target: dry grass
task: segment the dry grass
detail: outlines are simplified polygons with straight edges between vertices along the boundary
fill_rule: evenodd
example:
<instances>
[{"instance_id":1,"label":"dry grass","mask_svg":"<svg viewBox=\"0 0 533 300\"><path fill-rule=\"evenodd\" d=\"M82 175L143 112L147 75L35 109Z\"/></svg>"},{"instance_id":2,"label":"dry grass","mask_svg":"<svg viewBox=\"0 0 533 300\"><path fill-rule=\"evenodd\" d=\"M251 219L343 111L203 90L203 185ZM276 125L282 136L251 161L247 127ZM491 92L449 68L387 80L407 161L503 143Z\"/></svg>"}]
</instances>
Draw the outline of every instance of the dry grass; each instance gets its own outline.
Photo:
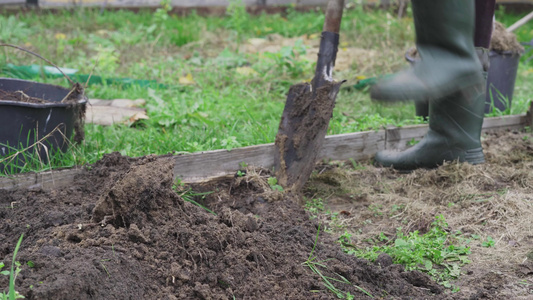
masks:
<instances>
[{"instance_id":1,"label":"dry grass","mask_svg":"<svg viewBox=\"0 0 533 300\"><path fill-rule=\"evenodd\" d=\"M346 230L352 233L356 247L373 246L372 240L382 232L389 237L394 237L397 228L401 227L404 232L417 230L421 233L426 232L436 215L443 214L449 226L450 231L461 231L465 238L479 237L469 243L472 253L469 257L472 263L463 269L478 274L490 271L502 273L508 282L518 282L516 271L520 264L526 263L527 256L533 249L533 138L531 133L508 132L488 135L484 140L484 148L487 158L487 164L473 166L468 164L450 163L433 170L417 170L408 174L402 174L390 169L377 168L369 164L363 164L364 169L356 170L346 167L327 167L323 173L314 176L307 186L308 194L326 199L329 208L333 211L344 211L336 222L339 234ZM490 236L494 241L494 246L488 247L482 245Z\"/></svg>"}]
</instances>

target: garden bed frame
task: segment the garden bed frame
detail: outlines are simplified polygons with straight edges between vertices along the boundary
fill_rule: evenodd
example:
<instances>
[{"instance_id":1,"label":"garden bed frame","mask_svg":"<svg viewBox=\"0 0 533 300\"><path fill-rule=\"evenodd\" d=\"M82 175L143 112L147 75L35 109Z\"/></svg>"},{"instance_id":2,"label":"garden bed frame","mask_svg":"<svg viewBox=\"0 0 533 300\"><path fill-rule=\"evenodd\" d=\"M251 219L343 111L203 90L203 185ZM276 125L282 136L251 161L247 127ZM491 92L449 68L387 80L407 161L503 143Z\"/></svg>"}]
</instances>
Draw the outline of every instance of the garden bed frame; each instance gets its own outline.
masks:
<instances>
[{"instance_id":1,"label":"garden bed frame","mask_svg":"<svg viewBox=\"0 0 533 300\"><path fill-rule=\"evenodd\" d=\"M271 143L227 150L218 150L171 156L174 161L174 177L185 183L201 182L234 175L238 170L242 168L242 164L269 169L274 165L275 144ZM382 130L361 132L327 136L319 156L323 160L345 161L352 159L356 161L366 160L372 158L376 152L386 149L406 149L409 143L423 138L428 128L427 124L401 127L392 127ZM0 189L16 189L23 188L48 190L54 188L66 186L74 182L75 176L82 173L86 167L81 166L76 168L49 171L37 173L29 173L0 178ZM522 130L527 127L533 128L533 101L527 114L485 118L483 125L483 132L502 130Z\"/></svg>"}]
</instances>

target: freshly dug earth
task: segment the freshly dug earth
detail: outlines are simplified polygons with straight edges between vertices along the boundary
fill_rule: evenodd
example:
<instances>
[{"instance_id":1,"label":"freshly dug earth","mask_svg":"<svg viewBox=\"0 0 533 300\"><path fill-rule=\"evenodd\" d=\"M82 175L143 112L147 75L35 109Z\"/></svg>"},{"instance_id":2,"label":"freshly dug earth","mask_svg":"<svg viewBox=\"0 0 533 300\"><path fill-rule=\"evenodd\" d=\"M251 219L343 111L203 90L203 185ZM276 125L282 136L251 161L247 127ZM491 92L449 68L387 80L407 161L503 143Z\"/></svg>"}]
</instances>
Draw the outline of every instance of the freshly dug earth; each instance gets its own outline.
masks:
<instances>
[{"instance_id":1,"label":"freshly dug earth","mask_svg":"<svg viewBox=\"0 0 533 300\"><path fill-rule=\"evenodd\" d=\"M507 32L505 27L499 22L495 22L490 45L490 49L499 52L503 52L522 53L524 52L524 48L518 41L514 33Z\"/></svg>"},{"instance_id":2,"label":"freshly dug earth","mask_svg":"<svg viewBox=\"0 0 533 300\"><path fill-rule=\"evenodd\" d=\"M310 220L307 214L291 197L264 191L253 179L222 183L212 187L219 199L213 209L217 212L216 216L199 207L184 201L172 188L172 163L170 159L149 157L140 159L130 159L114 153L105 157L83 175L78 177L74 186L49 192L29 191L1 192L1 212L0 239L6 242L2 245L0 256L6 262L10 261L16 240L24 232L24 239L17 260L24 264L32 260L34 268L25 266L17 279L17 289L29 299L196 299L330 299L336 297L326 290L319 276L303 265L311 253L328 267L320 269L326 275L334 277L336 272L373 295L414 296L420 297L441 293L442 289L419 272L402 272L402 267L393 265L381 268L342 253L330 236L321 232L315 246L318 224ZM355 286L346 284L340 288L360 297L364 295ZM0 286L7 286L7 279L3 277Z\"/></svg>"},{"instance_id":3,"label":"freshly dug earth","mask_svg":"<svg viewBox=\"0 0 533 300\"><path fill-rule=\"evenodd\" d=\"M22 91L11 92L3 90L0 89L0 101L12 101L30 103L35 103L39 104L42 103L46 103L46 101L42 99L34 97L32 97L27 95Z\"/></svg>"},{"instance_id":4,"label":"freshly dug earth","mask_svg":"<svg viewBox=\"0 0 533 300\"><path fill-rule=\"evenodd\" d=\"M56 102L44 100L45 99L30 96L25 93L21 90L22 91L7 91L0 89L0 101L11 101L29 103L37 104L48 103L56 103ZM83 94L83 88L78 84L74 84L70 92L65 99L62 99L62 103L76 103L79 101L79 97Z\"/></svg>"},{"instance_id":5,"label":"freshly dug earth","mask_svg":"<svg viewBox=\"0 0 533 300\"><path fill-rule=\"evenodd\" d=\"M319 262L318 270L325 276L336 278L345 277L351 284L330 280L341 292L348 292L357 299L370 298L363 290L378 299L466 299L497 298L504 291L527 296L531 285L532 274L524 270L522 290L506 281L491 281L507 276L502 269L492 270L498 273L475 280L481 274L466 275L465 292L452 294L420 272L405 272L402 266L392 264L386 256L377 265L341 252L334 235L324 232L318 218L312 219L297 203L301 199L272 190L266 181L269 171L248 169L245 177L193 186L192 190L211 193L204 198L195 197L218 215L183 200L192 196L187 185L173 187L172 162L169 157L126 158L115 153L106 156L77 177L73 186L50 191L34 190L0 191L0 257L7 265L11 261L16 242L24 232L24 239L16 260L22 263L15 289L30 299L337 299L325 286L322 278L305 265L306 261ZM320 166L306 188L308 193L330 195L331 203L356 208L343 220L355 227L356 216L368 217L369 198L387 204L386 198L405 202L418 200L415 189L427 196L444 191L454 191L454 185L465 179L462 169L482 171L483 176L498 179L497 187L487 184L486 191L499 196L501 186L521 192L529 188L530 195L520 194L522 213L532 209L531 187L533 152L530 134L510 134L486 138L488 162L485 166L460 165L459 170L451 170L446 166L423 175L416 173L404 175L426 180L411 185L412 189L385 189L381 182L401 181L402 175L387 169L377 169L368 164L362 169L347 171L344 167ZM422 215L403 213L413 224L430 217L448 200L436 201L430 197ZM519 226L522 231L517 242L520 255L533 246L531 223ZM485 217L491 228L508 213L510 219L523 220L513 206ZM517 168L513 175L490 174L493 166L500 172L503 167ZM367 222L363 232L384 230L376 218L375 229ZM0 287L8 287L7 276L1 276ZM467 207L476 205L466 201L460 205ZM516 248L508 248L507 252L512 253ZM492 267L485 263L486 272ZM360 194L351 194L359 188ZM397 225L390 221L386 226Z\"/></svg>"}]
</instances>

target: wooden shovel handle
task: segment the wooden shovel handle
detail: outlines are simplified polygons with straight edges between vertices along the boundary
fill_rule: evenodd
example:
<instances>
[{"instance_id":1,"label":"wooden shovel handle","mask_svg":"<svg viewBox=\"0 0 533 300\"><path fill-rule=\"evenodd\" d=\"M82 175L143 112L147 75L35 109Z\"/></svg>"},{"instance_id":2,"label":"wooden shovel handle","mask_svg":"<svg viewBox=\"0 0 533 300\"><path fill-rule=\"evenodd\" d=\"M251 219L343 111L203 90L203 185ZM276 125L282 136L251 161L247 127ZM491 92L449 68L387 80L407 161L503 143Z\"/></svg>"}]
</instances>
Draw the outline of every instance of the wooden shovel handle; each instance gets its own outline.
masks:
<instances>
[{"instance_id":1,"label":"wooden shovel handle","mask_svg":"<svg viewBox=\"0 0 533 300\"><path fill-rule=\"evenodd\" d=\"M340 27L343 11L344 4L344 0L328 0L325 16L325 22L323 27L323 31L339 33Z\"/></svg>"}]
</instances>

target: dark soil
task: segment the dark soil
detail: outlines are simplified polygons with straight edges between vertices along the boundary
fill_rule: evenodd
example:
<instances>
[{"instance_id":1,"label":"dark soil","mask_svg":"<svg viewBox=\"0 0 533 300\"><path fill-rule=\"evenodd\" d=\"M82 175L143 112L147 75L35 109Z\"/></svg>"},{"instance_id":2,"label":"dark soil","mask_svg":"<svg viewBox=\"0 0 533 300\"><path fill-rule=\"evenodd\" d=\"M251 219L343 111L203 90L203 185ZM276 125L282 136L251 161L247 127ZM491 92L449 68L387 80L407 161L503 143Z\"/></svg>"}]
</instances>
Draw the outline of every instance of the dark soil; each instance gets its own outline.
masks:
<instances>
[{"instance_id":1,"label":"dark soil","mask_svg":"<svg viewBox=\"0 0 533 300\"><path fill-rule=\"evenodd\" d=\"M499 22L495 22L491 40L490 49L499 52L503 52L522 53L524 52L524 48L518 41L514 33L507 32L505 27Z\"/></svg>"},{"instance_id":2,"label":"dark soil","mask_svg":"<svg viewBox=\"0 0 533 300\"><path fill-rule=\"evenodd\" d=\"M22 91L17 91L13 92L7 91L0 89L0 101L13 101L17 102L34 103L39 104L46 103L48 102L44 100L39 98L33 97L27 95Z\"/></svg>"},{"instance_id":3,"label":"dark soil","mask_svg":"<svg viewBox=\"0 0 533 300\"><path fill-rule=\"evenodd\" d=\"M30 96L25 93L21 90L22 91L8 91L0 89L0 101L11 101L29 103L39 104L48 103L56 103L59 101L48 101L44 99ZM63 103L76 103L80 100L80 95L83 95L83 89L80 84L75 83L72 88L70 92L65 99L59 100Z\"/></svg>"},{"instance_id":4,"label":"dark soil","mask_svg":"<svg viewBox=\"0 0 533 300\"><path fill-rule=\"evenodd\" d=\"M443 289L420 272L405 272L402 266L383 263L379 266L343 253L331 235L319 230L319 226L290 196L263 190L264 184L250 176L229 181L193 187L197 190L214 191L204 203L216 212L216 216L197 206L185 201L173 188L171 159L150 157L131 159L115 153L105 157L76 178L76 184L66 188L50 191L34 190L0 191L0 258L5 262L11 261L16 242L22 233L24 238L16 260L22 263L22 270L16 281L16 289L28 299L335 299L335 295L325 288L323 280L303 264L311 256L324 267L317 267L326 277L346 277L352 284L334 283L340 290L351 293L357 299L369 298L361 289L378 298L395 299L429 299L444 298ZM0 287L8 287L7 277L0 276ZM33 267L27 265L31 260Z\"/></svg>"},{"instance_id":5,"label":"dark soil","mask_svg":"<svg viewBox=\"0 0 533 300\"><path fill-rule=\"evenodd\" d=\"M332 226L320 218L312 218L298 203L302 201L287 193L273 192L266 181L269 171L249 169L246 176L191 186L174 186L171 157L128 158L117 153L109 154L75 178L75 185L51 191L31 189L11 191L0 190L0 260L9 265L18 237L25 235L17 257L22 269L16 280L16 289L28 299L339 299L336 295L325 287L323 279L303 263L307 261L318 262L317 268L323 276L347 279L351 284L330 280L345 297L348 292L357 299L369 299L368 292L376 299L526 299L532 294L533 260L526 257L532 248L532 138L530 133L508 132L483 136L487 161L485 165L449 164L434 170L418 170L409 174L400 174L388 169L379 169L365 163L354 169L331 165L320 165L306 187L309 197L328 197L329 205L337 205L340 212L336 222L343 222L342 230L351 230L358 248L380 232L394 232L400 225L407 230L424 230L437 214L444 213L451 229L481 235L481 239L472 244L472 263L466 266L457 284L462 290L454 294L418 271L406 272L401 265L392 264L392 257L382 254L374 264L341 252L335 233L326 233L323 228ZM480 242L490 235L498 240L494 248L483 247ZM216 215L185 200L191 198L214 211ZM0 275L0 287L7 290L9 277ZM203 197L197 193L211 192Z\"/></svg>"}]
</instances>

